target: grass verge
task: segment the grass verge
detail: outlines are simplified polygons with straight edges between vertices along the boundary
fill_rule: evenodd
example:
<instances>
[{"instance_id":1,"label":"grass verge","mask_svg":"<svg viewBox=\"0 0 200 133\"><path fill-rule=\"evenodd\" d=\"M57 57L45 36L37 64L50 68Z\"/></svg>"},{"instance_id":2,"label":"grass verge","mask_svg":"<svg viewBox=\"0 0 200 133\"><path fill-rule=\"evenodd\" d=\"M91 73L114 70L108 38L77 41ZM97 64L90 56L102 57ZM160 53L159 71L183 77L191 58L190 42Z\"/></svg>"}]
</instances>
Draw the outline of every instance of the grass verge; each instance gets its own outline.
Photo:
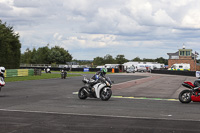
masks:
<instances>
[{"instance_id":1,"label":"grass verge","mask_svg":"<svg viewBox=\"0 0 200 133\"><path fill-rule=\"evenodd\" d=\"M54 73L51 74L47 73L49 74L43 73L42 72L41 76L32 76L18 77L7 77L5 78L5 82L11 82L20 81L33 80L48 79L57 78L61 78L61 74L52 74ZM79 74L68 74L67 77L82 76Z\"/></svg>"}]
</instances>

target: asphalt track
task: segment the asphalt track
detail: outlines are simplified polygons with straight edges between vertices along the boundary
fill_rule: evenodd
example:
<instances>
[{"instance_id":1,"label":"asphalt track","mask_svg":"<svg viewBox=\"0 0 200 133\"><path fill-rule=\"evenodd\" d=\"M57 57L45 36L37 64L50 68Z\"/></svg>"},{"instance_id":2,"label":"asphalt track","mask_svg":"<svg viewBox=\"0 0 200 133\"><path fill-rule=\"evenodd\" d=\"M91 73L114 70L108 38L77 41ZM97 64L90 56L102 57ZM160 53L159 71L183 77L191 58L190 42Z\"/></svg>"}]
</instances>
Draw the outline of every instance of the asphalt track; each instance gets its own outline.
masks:
<instances>
[{"instance_id":1,"label":"asphalt track","mask_svg":"<svg viewBox=\"0 0 200 133\"><path fill-rule=\"evenodd\" d=\"M138 73L136 74L114 75L109 75L110 78L115 81L112 89L113 93L113 97L108 101L102 101L99 99L95 99L89 98L85 100L79 100L76 93L82 85L81 81L83 77L76 77L64 79L54 79L44 80L28 81L7 83L0 94L0 133L54 133L85 132L89 133L98 132L148 132L158 132L160 133L169 132L173 133L200 132L200 112L199 103L181 104L177 99L179 92L184 89L180 84L184 81L188 80L191 81L196 79L192 77L163 75L157 75L142 73ZM87 75L87 77L91 77L91 75Z\"/></svg>"}]
</instances>

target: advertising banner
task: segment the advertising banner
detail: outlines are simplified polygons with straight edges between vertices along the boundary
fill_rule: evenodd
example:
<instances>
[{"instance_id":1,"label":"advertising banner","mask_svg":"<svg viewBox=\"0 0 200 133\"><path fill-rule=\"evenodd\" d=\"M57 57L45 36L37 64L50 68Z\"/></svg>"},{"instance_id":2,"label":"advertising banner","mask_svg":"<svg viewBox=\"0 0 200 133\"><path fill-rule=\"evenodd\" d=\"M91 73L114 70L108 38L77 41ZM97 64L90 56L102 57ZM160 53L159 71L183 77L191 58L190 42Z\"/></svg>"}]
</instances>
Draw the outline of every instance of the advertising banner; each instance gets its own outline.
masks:
<instances>
[{"instance_id":1,"label":"advertising banner","mask_svg":"<svg viewBox=\"0 0 200 133\"><path fill-rule=\"evenodd\" d=\"M89 72L89 68L84 68L83 72L84 71L85 72Z\"/></svg>"},{"instance_id":2,"label":"advertising banner","mask_svg":"<svg viewBox=\"0 0 200 133\"><path fill-rule=\"evenodd\" d=\"M196 71L196 77L198 77L199 79L200 75L200 71Z\"/></svg>"}]
</instances>

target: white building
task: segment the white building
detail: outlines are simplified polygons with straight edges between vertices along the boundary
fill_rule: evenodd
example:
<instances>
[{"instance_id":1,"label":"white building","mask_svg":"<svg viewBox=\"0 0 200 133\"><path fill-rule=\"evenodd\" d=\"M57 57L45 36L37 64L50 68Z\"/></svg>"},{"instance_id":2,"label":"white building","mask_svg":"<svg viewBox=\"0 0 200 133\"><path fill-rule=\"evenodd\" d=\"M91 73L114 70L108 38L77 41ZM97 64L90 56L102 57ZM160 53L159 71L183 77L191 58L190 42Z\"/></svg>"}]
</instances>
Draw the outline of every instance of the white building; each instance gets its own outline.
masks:
<instances>
[{"instance_id":1,"label":"white building","mask_svg":"<svg viewBox=\"0 0 200 133\"><path fill-rule=\"evenodd\" d=\"M123 64L125 70L130 67L133 66L136 68L136 72L138 68L139 69L142 65L142 67L147 67L151 69L159 69L164 68L164 66L166 65L155 62L128 62Z\"/></svg>"}]
</instances>

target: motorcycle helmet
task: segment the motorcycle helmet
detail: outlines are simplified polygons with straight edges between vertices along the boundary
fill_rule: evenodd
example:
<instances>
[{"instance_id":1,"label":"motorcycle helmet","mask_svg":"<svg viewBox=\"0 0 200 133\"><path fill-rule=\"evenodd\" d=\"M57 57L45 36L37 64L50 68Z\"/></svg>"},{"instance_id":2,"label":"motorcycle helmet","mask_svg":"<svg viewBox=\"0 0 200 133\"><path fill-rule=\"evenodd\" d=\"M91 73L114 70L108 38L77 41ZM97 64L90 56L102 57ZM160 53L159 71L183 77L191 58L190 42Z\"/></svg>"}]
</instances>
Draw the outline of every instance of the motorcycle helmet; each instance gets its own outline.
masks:
<instances>
[{"instance_id":1,"label":"motorcycle helmet","mask_svg":"<svg viewBox=\"0 0 200 133\"><path fill-rule=\"evenodd\" d=\"M107 70L106 69L102 69L102 74L105 75L106 75Z\"/></svg>"},{"instance_id":2,"label":"motorcycle helmet","mask_svg":"<svg viewBox=\"0 0 200 133\"><path fill-rule=\"evenodd\" d=\"M3 75L5 71L5 67L0 67L0 71Z\"/></svg>"}]
</instances>

